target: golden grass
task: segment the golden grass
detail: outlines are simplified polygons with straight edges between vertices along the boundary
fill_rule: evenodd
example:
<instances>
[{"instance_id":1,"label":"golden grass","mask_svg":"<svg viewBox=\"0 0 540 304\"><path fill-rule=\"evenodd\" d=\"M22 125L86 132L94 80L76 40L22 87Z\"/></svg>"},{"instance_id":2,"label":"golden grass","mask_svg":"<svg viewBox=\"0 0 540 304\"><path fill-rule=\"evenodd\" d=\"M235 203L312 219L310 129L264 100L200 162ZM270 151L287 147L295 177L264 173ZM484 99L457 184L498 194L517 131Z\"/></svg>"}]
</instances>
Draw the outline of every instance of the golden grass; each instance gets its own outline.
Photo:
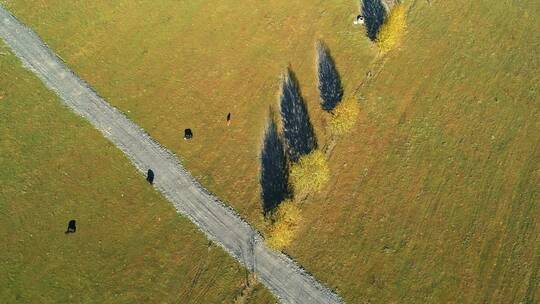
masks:
<instances>
[{"instance_id":1,"label":"golden grass","mask_svg":"<svg viewBox=\"0 0 540 304\"><path fill-rule=\"evenodd\" d=\"M324 281L337 281L343 296L351 302L400 303L534 303L540 294L538 253L540 249L540 193L537 188L540 182L539 82L537 54L540 50L536 38L540 33L540 27L531 35L532 12L539 12L535 1L524 1L520 7L501 2L432 1L432 6L418 0L408 17L407 37L397 52L388 57L383 70L358 93L363 96L359 120L349 137L338 142L329 158L332 186L310 198L303 207L304 223L296 241L287 248L288 253L310 263L315 274Z\"/></svg>"}]
</instances>

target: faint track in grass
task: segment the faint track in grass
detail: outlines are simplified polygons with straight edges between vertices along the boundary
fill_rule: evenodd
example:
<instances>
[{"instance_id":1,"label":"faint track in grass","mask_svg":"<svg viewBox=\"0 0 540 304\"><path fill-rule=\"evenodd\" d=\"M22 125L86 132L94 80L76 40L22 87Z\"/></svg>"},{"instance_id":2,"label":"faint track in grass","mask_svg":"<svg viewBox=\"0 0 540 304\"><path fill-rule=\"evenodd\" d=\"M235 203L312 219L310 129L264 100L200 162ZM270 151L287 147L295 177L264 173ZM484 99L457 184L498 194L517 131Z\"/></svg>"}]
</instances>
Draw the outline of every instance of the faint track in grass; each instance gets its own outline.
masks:
<instances>
[{"instance_id":1,"label":"faint track in grass","mask_svg":"<svg viewBox=\"0 0 540 304\"><path fill-rule=\"evenodd\" d=\"M291 259L284 254L273 251L266 246L260 234L247 223L232 209L225 205L197 182L181 165L177 157L153 140L150 136L118 110L110 105L102 98L86 83L73 73L55 53L47 47L33 31L23 25L0 4L0 36L14 52L26 68L36 74L46 85L58 95L65 105L87 120L126 155L142 174L151 168L156 174L153 185L175 206L177 211L186 216L202 230L209 238L220 246L249 270L254 272L259 280L279 299L284 303L343 303L339 296L318 282Z\"/></svg>"}]
</instances>

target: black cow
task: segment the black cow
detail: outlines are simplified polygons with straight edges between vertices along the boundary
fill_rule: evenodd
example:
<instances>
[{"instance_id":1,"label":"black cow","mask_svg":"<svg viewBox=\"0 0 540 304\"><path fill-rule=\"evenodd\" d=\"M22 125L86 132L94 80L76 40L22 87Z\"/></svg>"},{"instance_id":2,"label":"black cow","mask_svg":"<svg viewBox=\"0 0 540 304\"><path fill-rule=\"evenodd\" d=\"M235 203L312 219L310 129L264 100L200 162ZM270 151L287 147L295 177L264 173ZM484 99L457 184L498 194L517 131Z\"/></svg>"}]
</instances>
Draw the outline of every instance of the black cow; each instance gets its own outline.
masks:
<instances>
[{"instance_id":1,"label":"black cow","mask_svg":"<svg viewBox=\"0 0 540 304\"><path fill-rule=\"evenodd\" d=\"M65 233L65 234L74 233L76 232L76 220L70 220L68 223L68 227L66 232Z\"/></svg>"},{"instance_id":2,"label":"black cow","mask_svg":"<svg viewBox=\"0 0 540 304\"><path fill-rule=\"evenodd\" d=\"M189 140L193 138L193 134L191 128L190 130L189 128L184 130L184 140Z\"/></svg>"},{"instance_id":3,"label":"black cow","mask_svg":"<svg viewBox=\"0 0 540 304\"><path fill-rule=\"evenodd\" d=\"M153 184L154 178L154 174L153 170L149 169L148 168L147 176L146 180L151 184Z\"/></svg>"}]
</instances>

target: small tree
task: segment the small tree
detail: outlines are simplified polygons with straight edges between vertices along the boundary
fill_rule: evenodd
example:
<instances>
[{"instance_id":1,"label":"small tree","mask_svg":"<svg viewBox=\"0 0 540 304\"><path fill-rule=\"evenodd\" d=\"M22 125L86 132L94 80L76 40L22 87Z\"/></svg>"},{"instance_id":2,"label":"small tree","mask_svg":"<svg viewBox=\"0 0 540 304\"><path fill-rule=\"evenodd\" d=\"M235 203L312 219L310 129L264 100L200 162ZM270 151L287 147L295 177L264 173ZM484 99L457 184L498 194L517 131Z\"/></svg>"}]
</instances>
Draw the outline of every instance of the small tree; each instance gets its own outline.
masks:
<instances>
[{"instance_id":1,"label":"small tree","mask_svg":"<svg viewBox=\"0 0 540 304\"><path fill-rule=\"evenodd\" d=\"M280 204L278 208L274 213L272 217L272 224L269 230L267 241L268 245L276 250L282 250L290 244L294 238L298 229L298 227L302 219L300 208L292 201L286 200Z\"/></svg>"},{"instance_id":2,"label":"small tree","mask_svg":"<svg viewBox=\"0 0 540 304\"><path fill-rule=\"evenodd\" d=\"M335 135L343 135L349 133L352 129L357 120L360 111L358 103L354 98L349 98L344 101L333 111L333 115L330 121L329 126L330 132Z\"/></svg>"},{"instance_id":3,"label":"small tree","mask_svg":"<svg viewBox=\"0 0 540 304\"><path fill-rule=\"evenodd\" d=\"M291 183L293 188L296 193L306 193L316 191L320 191L330 178L330 170L325 155L320 150L316 150L311 153L302 157L298 163L292 166L290 176Z\"/></svg>"},{"instance_id":4,"label":"small tree","mask_svg":"<svg viewBox=\"0 0 540 304\"><path fill-rule=\"evenodd\" d=\"M376 42L380 50L385 53L391 50L399 43L401 39L404 34L406 27L406 13L405 6L401 3L395 5L390 12L386 20L381 27L377 36Z\"/></svg>"},{"instance_id":5,"label":"small tree","mask_svg":"<svg viewBox=\"0 0 540 304\"><path fill-rule=\"evenodd\" d=\"M317 53L317 58L318 86L320 94L322 108L326 111L330 111L334 109L342 99L343 94L343 90L340 77L333 60L328 49L320 40L316 45Z\"/></svg>"},{"instance_id":6,"label":"small tree","mask_svg":"<svg viewBox=\"0 0 540 304\"><path fill-rule=\"evenodd\" d=\"M275 222L271 227L269 232L269 236L267 240L267 245L275 250L281 251L291 243L294 238L295 232L287 223L283 222Z\"/></svg>"},{"instance_id":7,"label":"small tree","mask_svg":"<svg viewBox=\"0 0 540 304\"><path fill-rule=\"evenodd\" d=\"M276 221L286 222L294 226L298 225L302 217L300 208L291 200L284 200L279 206L273 216L273 219Z\"/></svg>"}]
</instances>

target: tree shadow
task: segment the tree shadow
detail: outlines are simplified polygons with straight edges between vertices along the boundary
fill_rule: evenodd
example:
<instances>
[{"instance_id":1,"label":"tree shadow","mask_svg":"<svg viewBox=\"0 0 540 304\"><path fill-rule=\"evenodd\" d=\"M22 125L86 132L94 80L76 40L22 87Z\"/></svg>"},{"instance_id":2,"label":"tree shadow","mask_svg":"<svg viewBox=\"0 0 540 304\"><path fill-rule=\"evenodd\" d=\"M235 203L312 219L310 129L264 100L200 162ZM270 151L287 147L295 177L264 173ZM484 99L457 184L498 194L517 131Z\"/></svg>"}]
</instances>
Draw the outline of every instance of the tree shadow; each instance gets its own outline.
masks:
<instances>
[{"instance_id":1,"label":"tree shadow","mask_svg":"<svg viewBox=\"0 0 540 304\"><path fill-rule=\"evenodd\" d=\"M260 159L261 163L260 180L262 204L263 212L265 215L270 211L277 207L281 202L289 196L288 181L288 167L282 139L278 132L272 109L270 115L264 136Z\"/></svg>"},{"instance_id":2,"label":"tree shadow","mask_svg":"<svg viewBox=\"0 0 540 304\"><path fill-rule=\"evenodd\" d=\"M362 15L365 20L366 35L373 41L376 39L378 32L384 21L386 17L386 9L381 0L362 0Z\"/></svg>"},{"instance_id":3,"label":"tree shadow","mask_svg":"<svg viewBox=\"0 0 540 304\"><path fill-rule=\"evenodd\" d=\"M317 57L317 68L319 85L318 83L322 108L326 111L332 111L342 99L343 95L343 91L340 76L337 70L333 59L327 46L321 41L316 43Z\"/></svg>"},{"instance_id":4,"label":"tree shadow","mask_svg":"<svg viewBox=\"0 0 540 304\"><path fill-rule=\"evenodd\" d=\"M313 128L310 122L308 112L300 91L297 79L291 70L287 68L287 71L283 77L280 99L280 110L283 127L283 132L287 155L292 162L297 162L301 156L308 154L316 148L317 144Z\"/></svg>"}]
</instances>

